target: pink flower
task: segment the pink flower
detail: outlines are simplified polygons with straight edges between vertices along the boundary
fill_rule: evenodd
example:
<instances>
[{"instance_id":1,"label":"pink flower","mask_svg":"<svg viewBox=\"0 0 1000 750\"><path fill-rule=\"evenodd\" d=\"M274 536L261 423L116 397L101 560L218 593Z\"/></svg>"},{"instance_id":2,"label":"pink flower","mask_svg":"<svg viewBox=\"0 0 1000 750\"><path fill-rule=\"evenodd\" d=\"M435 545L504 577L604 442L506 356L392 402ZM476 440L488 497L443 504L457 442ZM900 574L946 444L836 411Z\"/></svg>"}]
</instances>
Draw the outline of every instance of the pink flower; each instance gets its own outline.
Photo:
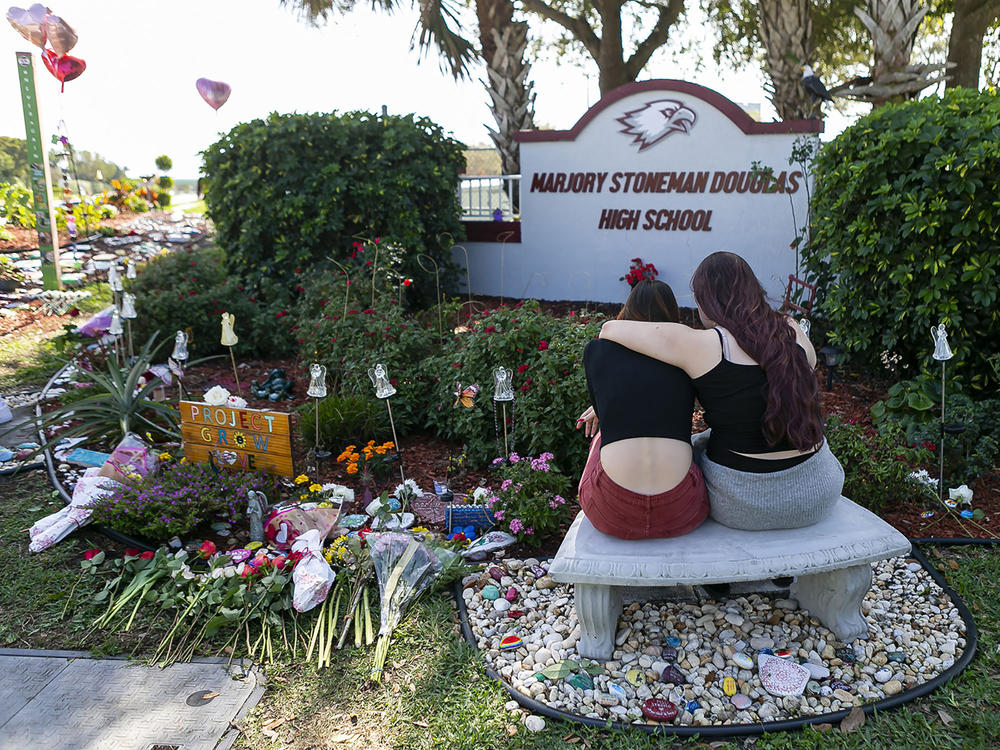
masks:
<instances>
[{"instance_id":1,"label":"pink flower","mask_svg":"<svg viewBox=\"0 0 1000 750\"><path fill-rule=\"evenodd\" d=\"M549 345L547 341L543 340L541 342L540 340L538 347L538 351L543 351L548 349Z\"/></svg>"},{"instance_id":2,"label":"pink flower","mask_svg":"<svg viewBox=\"0 0 1000 750\"><path fill-rule=\"evenodd\" d=\"M559 506L558 505L554 500L550 500L548 504L551 509L555 509Z\"/></svg>"},{"instance_id":3,"label":"pink flower","mask_svg":"<svg viewBox=\"0 0 1000 750\"><path fill-rule=\"evenodd\" d=\"M512 463L518 463L520 460L520 456L519 458L518 454L512 452L509 457L509 461Z\"/></svg>"},{"instance_id":4,"label":"pink flower","mask_svg":"<svg viewBox=\"0 0 1000 750\"><path fill-rule=\"evenodd\" d=\"M505 511L501 510L497 510L493 512L493 515L496 520L500 521L504 520Z\"/></svg>"},{"instance_id":5,"label":"pink flower","mask_svg":"<svg viewBox=\"0 0 1000 750\"><path fill-rule=\"evenodd\" d=\"M517 518L511 520L509 526L511 533L516 534L520 532L525 528L521 520Z\"/></svg>"},{"instance_id":6,"label":"pink flower","mask_svg":"<svg viewBox=\"0 0 1000 750\"><path fill-rule=\"evenodd\" d=\"M533 535L533 527L526 527L524 530L524 534L527 535Z\"/></svg>"},{"instance_id":7,"label":"pink flower","mask_svg":"<svg viewBox=\"0 0 1000 750\"><path fill-rule=\"evenodd\" d=\"M84 560L90 560L95 557L103 551L95 548L96 549L91 549L84 552Z\"/></svg>"},{"instance_id":8,"label":"pink flower","mask_svg":"<svg viewBox=\"0 0 1000 750\"><path fill-rule=\"evenodd\" d=\"M501 491L505 491L513 484L512 480L506 479L501 484L501 488L500 486Z\"/></svg>"}]
</instances>

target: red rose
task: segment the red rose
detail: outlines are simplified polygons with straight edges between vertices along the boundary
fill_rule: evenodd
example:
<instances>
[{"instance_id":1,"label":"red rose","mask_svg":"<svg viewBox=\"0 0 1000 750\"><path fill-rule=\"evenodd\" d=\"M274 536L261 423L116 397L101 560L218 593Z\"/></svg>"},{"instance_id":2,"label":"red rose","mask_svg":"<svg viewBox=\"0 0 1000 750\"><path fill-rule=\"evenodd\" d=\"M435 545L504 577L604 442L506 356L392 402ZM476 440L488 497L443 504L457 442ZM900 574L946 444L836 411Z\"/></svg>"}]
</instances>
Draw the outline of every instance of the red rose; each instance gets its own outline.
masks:
<instances>
[{"instance_id":1,"label":"red rose","mask_svg":"<svg viewBox=\"0 0 1000 750\"><path fill-rule=\"evenodd\" d=\"M272 561L275 568L279 570L283 569L286 563L286 556L278 556Z\"/></svg>"},{"instance_id":2,"label":"red rose","mask_svg":"<svg viewBox=\"0 0 1000 750\"><path fill-rule=\"evenodd\" d=\"M529 369L529 365L525 364L521 364L523 365L518 366L517 371L519 374L523 374L525 372Z\"/></svg>"},{"instance_id":3,"label":"red rose","mask_svg":"<svg viewBox=\"0 0 1000 750\"><path fill-rule=\"evenodd\" d=\"M140 559L147 560L153 559L156 554L152 551L145 551L140 554Z\"/></svg>"},{"instance_id":4,"label":"red rose","mask_svg":"<svg viewBox=\"0 0 1000 750\"><path fill-rule=\"evenodd\" d=\"M136 548L126 548L124 551L124 557L132 557L140 555L140 550Z\"/></svg>"},{"instance_id":5,"label":"red rose","mask_svg":"<svg viewBox=\"0 0 1000 750\"><path fill-rule=\"evenodd\" d=\"M90 560L102 552L102 550L98 549L91 549L84 552L84 560Z\"/></svg>"},{"instance_id":6,"label":"red rose","mask_svg":"<svg viewBox=\"0 0 1000 750\"><path fill-rule=\"evenodd\" d=\"M542 340L541 342L540 340L538 347L538 351L543 351L548 349L549 345L547 341Z\"/></svg>"},{"instance_id":7,"label":"red rose","mask_svg":"<svg viewBox=\"0 0 1000 750\"><path fill-rule=\"evenodd\" d=\"M217 547L211 540L207 540L199 547L199 553L205 558L209 557L217 552Z\"/></svg>"},{"instance_id":8,"label":"red rose","mask_svg":"<svg viewBox=\"0 0 1000 750\"><path fill-rule=\"evenodd\" d=\"M403 281L403 285L407 287L411 286L413 282L412 279L407 278Z\"/></svg>"}]
</instances>

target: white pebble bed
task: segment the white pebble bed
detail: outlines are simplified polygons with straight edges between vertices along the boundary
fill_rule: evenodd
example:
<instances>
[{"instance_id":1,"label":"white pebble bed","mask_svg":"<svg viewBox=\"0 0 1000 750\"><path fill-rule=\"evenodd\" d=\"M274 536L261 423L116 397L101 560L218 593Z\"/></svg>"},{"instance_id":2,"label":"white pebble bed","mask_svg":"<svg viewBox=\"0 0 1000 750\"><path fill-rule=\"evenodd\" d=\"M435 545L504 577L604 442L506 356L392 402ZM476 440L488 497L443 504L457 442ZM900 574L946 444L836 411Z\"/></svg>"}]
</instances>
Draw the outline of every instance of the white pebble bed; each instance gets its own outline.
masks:
<instances>
[{"instance_id":1,"label":"white pebble bed","mask_svg":"<svg viewBox=\"0 0 1000 750\"><path fill-rule=\"evenodd\" d=\"M579 633L571 585L555 584L547 575L536 580L529 568L548 565L535 560L504 560L489 564L486 571L463 580L463 595L473 633L488 664L519 693L561 711L601 720L646 723L640 706L650 697L671 700L680 710L671 724L685 726L752 724L815 716L881 700L930 681L953 665L965 648L965 625L955 605L918 562L899 558L873 564L873 584L861 608L869 624L870 639L844 644L792 600L773 599L756 593L718 600L627 603L620 618L612 661L600 663L605 672L593 677L594 689L581 689L568 683L570 678L537 680L538 671L564 660L584 661L575 651ZM766 692L756 672L757 651L766 648L789 651L792 659L803 662L814 678L802 695L779 698ZM739 710L722 688L724 677L734 677L738 695L749 697L749 706ZM686 677L687 685L660 682L662 671L673 663ZM511 650L498 650L502 637L520 636L523 645ZM680 640L674 660L665 659L663 650L671 636ZM855 651L855 664L845 663L835 652L846 646ZM753 668L739 668L733 657L741 653L754 659ZM499 588L499 600L484 599L480 591L487 585ZM503 595L513 586L517 599L508 607ZM492 579L487 569L498 567L504 574L500 582ZM905 654L903 662L890 661L889 653ZM849 690L830 684L836 680L848 684ZM524 611L522 617L510 618L510 611Z\"/></svg>"}]
</instances>

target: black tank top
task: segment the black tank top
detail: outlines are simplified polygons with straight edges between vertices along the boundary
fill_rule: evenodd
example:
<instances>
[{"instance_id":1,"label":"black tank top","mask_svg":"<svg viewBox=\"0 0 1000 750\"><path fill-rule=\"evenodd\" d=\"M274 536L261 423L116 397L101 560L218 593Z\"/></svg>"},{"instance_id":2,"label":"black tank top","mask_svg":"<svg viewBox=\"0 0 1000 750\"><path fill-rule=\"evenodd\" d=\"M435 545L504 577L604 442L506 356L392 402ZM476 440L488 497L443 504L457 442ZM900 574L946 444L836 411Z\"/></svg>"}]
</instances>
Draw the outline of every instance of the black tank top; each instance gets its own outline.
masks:
<instances>
[{"instance_id":1,"label":"black tank top","mask_svg":"<svg viewBox=\"0 0 1000 750\"><path fill-rule=\"evenodd\" d=\"M727 453L761 454L795 449L786 435L777 445L769 445L763 433L763 419L766 408L768 381L762 368L755 364L736 364L726 358L727 345L722 332L715 328L723 348L723 358L712 370L693 380L698 399L704 410L705 423L712 429L707 450L709 458L726 466Z\"/></svg>"},{"instance_id":2,"label":"black tank top","mask_svg":"<svg viewBox=\"0 0 1000 750\"><path fill-rule=\"evenodd\" d=\"M601 446L623 439L642 437L670 438L690 442L695 391L691 380L683 370L633 351L610 340L595 339L587 343L584 352L584 363L591 402L600 421Z\"/></svg>"}]
</instances>

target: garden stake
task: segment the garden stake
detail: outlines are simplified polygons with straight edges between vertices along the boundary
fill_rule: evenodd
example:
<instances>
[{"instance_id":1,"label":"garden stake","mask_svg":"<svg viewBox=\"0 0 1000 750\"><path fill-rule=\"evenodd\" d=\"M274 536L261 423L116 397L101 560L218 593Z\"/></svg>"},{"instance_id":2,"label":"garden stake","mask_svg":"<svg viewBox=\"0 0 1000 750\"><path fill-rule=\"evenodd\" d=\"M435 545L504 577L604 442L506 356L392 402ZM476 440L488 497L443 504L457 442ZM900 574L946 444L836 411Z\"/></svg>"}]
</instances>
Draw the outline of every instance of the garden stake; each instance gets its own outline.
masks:
<instances>
[{"instance_id":1,"label":"garden stake","mask_svg":"<svg viewBox=\"0 0 1000 750\"><path fill-rule=\"evenodd\" d=\"M345 289L343 316L346 320L348 308L348 301L350 289L350 279L348 271L344 266L334 259L328 256L327 259L334 263L338 267L347 278Z\"/></svg>"},{"instance_id":2,"label":"garden stake","mask_svg":"<svg viewBox=\"0 0 1000 750\"><path fill-rule=\"evenodd\" d=\"M439 343L443 342L443 318L441 298L439 272L438 264L428 255L422 253L417 256L418 265L426 272L431 272L423 264L423 258L425 258L433 264L436 284L436 302L438 310L439 324Z\"/></svg>"},{"instance_id":3,"label":"garden stake","mask_svg":"<svg viewBox=\"0 0 1000 750\"><path fill-rule=\"evenodd\" d=\"M931 334L935 347L932 355L933 359L941 362L941 402L939 454L939 476L938 480L939 500L944 503L944 455L945 425L945 378L946 362L954 356L948 342L946 330L943 322L936 327L931 326Z\"/></svg>"},{"instance_id":4,"label":"garden stake","mask_svg":"<svg viewBox=\"0 0 1000 750\"><path fill-rule=\"evenodd\" d=\"M504 449L503 458L509 457L506 406L506 402L513 402L514 396L512 385L512 371L501 366L493 370L494 384L494 417L496 438L499 444L499 431L496 424L496 403L501 403L503 422Z\"/></svg>"},{"instance_id":5,"label":"garden stake","mask_svg":"<svg viewBox=\"0 0 1000 750\"><path fill-rule=\"evenodd\" d=\"M233 315L227 312L222 314L222 326L221 343L229 349L236 384L239 396L242 397L242 392L240 384L233 350L233 346L239 341L234 331L234 326L235 320Z\"/></svg>"},{"instance_id":6,"label":"garden stake","mask_svg":"<svg viewBox=\"0 0 1000 750\"><path fill-rule=\"evenodd\" d=\"M402 450L399 444L395 429L391 406L389 399L396 391L395 387L391 384L387 378L385 367L383 364L376 364L376 366L368 370L368 374L376 390L376 397L385 400L387 406L389 419L393 437L393 441L400 458L399 468L402 483L405 483L405 476L402 463Z\"/></svg>"},{"instance_id":7,"label":"garden stake","mask_svg":"<svg viewBox=\"0 0 1000 750\"><path fill-rule=\"evenodd\" d=\"M313 363L310 367L310 383L306 395L315 399L315 438L314 455L317 473L319 469L319 461L330 456L329 451L320 451L320 399L326 397L327 391L325 380L327 368L319 363Z\"/></svg>"},{"instance_id":8,"label":"garden stake","mask_svg":"<svg viewBox=\"0 0 1000 750\"><path fill-rule=\"evenodd\" d=\"M183 370L185 364L189 357L187 348L188 336L184 331L178 330L175 335L175 345L172 353L168 361L168 368L178 377L179 400L183 401L183 390L181 381L184 373Z\"/></svg>"}]
</instances>

